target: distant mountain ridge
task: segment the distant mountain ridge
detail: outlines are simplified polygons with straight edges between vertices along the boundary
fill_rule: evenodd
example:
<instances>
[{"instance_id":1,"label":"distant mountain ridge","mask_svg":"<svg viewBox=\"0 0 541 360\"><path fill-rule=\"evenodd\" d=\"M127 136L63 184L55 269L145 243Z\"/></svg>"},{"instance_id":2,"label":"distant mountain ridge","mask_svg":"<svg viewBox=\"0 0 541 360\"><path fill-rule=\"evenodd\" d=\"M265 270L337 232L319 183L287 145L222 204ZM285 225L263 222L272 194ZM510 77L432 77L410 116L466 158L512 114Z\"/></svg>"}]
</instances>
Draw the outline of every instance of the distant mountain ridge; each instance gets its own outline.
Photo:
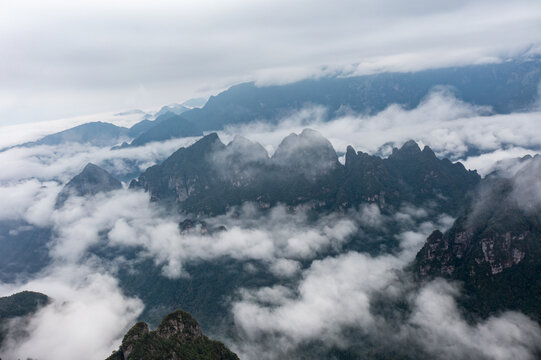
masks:
<instances>
[{"instance_id":1,"label":"distant mountain ridge","mask_svg":"<svg viewBox=\"0 0 541 360\"><path fill-rule=\"evenodd\" d=\"M155 115L156 121L145 119L128 129L104 123L88 123L24 145L52 145L70 141L103 146L112 146L124 141L126 147L133 138L132 146L139 146L155 141L162 141L174 138L200 135L204 132L220 130L228 126L260 121L274 123L296 111L308 106L324 106L327 110L327 120L351 111L363 114L376 114L392 104L399 104L408 109L415 108L436 87L445 87L460 100L471 104L490 107L495 113L507 113L531 109L538 100L538 85L541 80L541 57L515 59L498 63L435 69L403 73L385 73L348 77L328 77L304 80L285 85L259 86L252 82L235 85L206 101L195 101L194 104L205 106L191 108L182 104L176 104L162 107ZM165 121L159 121L162 116L170 117Z\"/></svg>"},{"instance_id":2,"label":"distant mountain ridge","mask_svg":"<svg viewBox=\"0 0 541 360\"><path fill-rule=\"evenodd\" d=\"M211 96L203 108L190 110L182 115L185 119L191 121L204 131L215 131L223 128L227 125L248 123L259 120L272 123L289 114L293 110L312 105L320 105L327 108L329 119L344 111L351 110L364 114L376 114L392 104L402 104L407 110L416 107L425 96L436 86L448 87L456 97L471 104L489 106L497 113L506 113L525 110L534 105L538 98L538 85L541 79L541 58L519 59L493 64L474 65L401 73L383 73L350 77L328 77L304 80L285 85L257 86L253 83L245 83L234 86L215 96Z\"/></svg>"}]
</instances>

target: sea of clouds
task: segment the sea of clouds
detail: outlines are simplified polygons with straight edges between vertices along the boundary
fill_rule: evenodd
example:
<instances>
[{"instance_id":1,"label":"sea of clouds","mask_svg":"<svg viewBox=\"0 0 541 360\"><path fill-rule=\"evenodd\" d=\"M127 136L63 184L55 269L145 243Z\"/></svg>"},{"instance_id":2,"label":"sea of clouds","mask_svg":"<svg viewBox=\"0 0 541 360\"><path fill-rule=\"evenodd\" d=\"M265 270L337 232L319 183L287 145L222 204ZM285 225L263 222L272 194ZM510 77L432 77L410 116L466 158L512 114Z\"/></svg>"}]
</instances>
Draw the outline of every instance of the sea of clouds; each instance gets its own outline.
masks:
<instances>
[{"instance_id":1,"label":"sea of clouds","mask_svg":"<svg viewBox=\"0 0 541 360\"><path fill-rule=\"evenodd\" d=\"M128 178L161 161L181 146L188 146L198 139L188 138L117 150L76 144L11 148L1 153L0 196L4 205L0 210L0 221L24 222L31 226L52 229L53 234L48 246L51 262L30 278L0 285L0 296L23 290L41 291L54 299L30 319L13 321L13 326L24 329L29 335L21 339L9 338L1 352L3 358L68 359L87 353L89 359L104 359L119 343L125 331L135 322L145 305L137 298L124 295L115 276L118 263L94 256L93 247L135 250L137 259L152 259L165 278L190 277L185 264L209 262L224 257L246 262L255 261L276 277L288 280L281 284L257 288L239 288L229 304L235 335L221 338L243 358L275 359L294 355L298 349L317 340L330 347L346 348L354 343L350 331L380 345L412 343L435 358L529 359L540 348L541 327L521 313L507 312L474 323L467 321L457 307L460 285L437 280L416 288L404 270L411 262L429 234L435 229L446 230L454 220L445 214L432 214L430 209L414 208L406 204L393 215L383 215L376 206L368 205L348 212L324 214L313 220L301 206L293 214L285 206L277 206L264 213L248 203L226 214L204 220L211 225L223 225L227 230L209 234L198 230L181 231L178 225L187 215L169 212L151 200L146 192L127 190ZM271 155L284 137L308 127L320 131L341 155L349 144L359 151L384 155L410 138L429 146L439 155L463 161L467 167L486 175L508 160L507 167L518 164L513 158L536 153L541 147L541 127L537 126L541 113L536 111L501 115L492 113L490 109L461 102L444 90L438 89L427 96L418 107L409 111L395 104L373 117L349 113L324 123L325 108L309 107L291 114L274 126L262 122L227 128L218 133L225 143L240 135L260 143ZM55 208L55 200L63 185L89 162L100 165L125 182L125 189L89 197L72 197L60 208ZM398 233L387 235L398 241L398 250L376 255L344 249L358 232L383 230L390 224L397 225ZM392 300L404 299L412 310L397 322L373 310L373 300L381 297Z\"/></svg>"}]
</instances>

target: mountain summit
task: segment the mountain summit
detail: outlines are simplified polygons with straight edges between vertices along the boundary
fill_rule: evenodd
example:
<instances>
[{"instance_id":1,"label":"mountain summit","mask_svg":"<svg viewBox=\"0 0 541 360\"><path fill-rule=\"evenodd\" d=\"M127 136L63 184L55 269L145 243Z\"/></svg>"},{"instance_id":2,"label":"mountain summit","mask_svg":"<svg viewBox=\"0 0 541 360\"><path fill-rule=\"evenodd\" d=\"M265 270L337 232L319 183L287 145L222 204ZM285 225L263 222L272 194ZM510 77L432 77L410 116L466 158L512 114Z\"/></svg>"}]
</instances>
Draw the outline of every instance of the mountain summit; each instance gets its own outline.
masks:
<instances>
[{"instance_id":1,"label":"mountain summit","mask_svg":"<svg viewBox=\"0 0 541 360\"><path fill-rule=\"evenodd\" d=\"M58 195L56 203L56 207L61 207L71 195L79 196L94 195L100 192L106 192L116 190L122 188L122 183L102 168L92 163L88 163L80 174L77 175L69 181Z\"/></svg>"},{"instance_id":2,"label":"mountain summit","mask_svg":"<svg viewBox=\"0 0 541 360\"><path fill-rule=\"evenodd\" d=\"M147 323L141 322L134 325L125 336L119 349L112 354L107 360L137 360L160 359L213 360L238 360L238 357L220 342L211 340L204 336L196 320L189 313L178 310L165 316L156 331L150 331Z\"/></svg>"}]
</instances>

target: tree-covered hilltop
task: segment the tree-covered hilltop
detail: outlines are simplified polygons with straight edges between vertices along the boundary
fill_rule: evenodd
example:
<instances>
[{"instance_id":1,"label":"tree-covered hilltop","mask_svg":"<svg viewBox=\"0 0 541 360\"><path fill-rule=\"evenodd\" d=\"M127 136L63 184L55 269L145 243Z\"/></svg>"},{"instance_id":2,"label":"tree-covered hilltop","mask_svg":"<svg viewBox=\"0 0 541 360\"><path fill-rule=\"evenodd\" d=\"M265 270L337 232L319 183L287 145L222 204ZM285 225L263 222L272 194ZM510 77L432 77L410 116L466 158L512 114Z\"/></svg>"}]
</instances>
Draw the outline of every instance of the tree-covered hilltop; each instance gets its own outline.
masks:
<instances>
[{"instance_id":1,"label":"tree-covered hilltop","mask_svg":"<svg viewBox=\"0 0 541 360\"><path fill-rule=\"evenodd\" d=\"M41 307L47 304L50 300L48 296L41 293L29 291L24 291L5 297L0 297L0 347L9 330L5 325L7 321L14 318L26 316L34 313Z\"/></svg>"},{"instance_id":2,"label":"tree-covered hilltop","mask_svg":"<svg viewBox=\"0 0 541 360\"><path fill-rule=\"evenodd\" d=\"M143 322L139 322L130 329L125 336L119 349L112 354L107 360L148 360L157 359L200 360L238 360L238 356L225 347L221 342L210 340L202 333L198 323L189 313L178 310L165 316L155 331L150 331L148 325Z\"/></svg>"}]
</instances>

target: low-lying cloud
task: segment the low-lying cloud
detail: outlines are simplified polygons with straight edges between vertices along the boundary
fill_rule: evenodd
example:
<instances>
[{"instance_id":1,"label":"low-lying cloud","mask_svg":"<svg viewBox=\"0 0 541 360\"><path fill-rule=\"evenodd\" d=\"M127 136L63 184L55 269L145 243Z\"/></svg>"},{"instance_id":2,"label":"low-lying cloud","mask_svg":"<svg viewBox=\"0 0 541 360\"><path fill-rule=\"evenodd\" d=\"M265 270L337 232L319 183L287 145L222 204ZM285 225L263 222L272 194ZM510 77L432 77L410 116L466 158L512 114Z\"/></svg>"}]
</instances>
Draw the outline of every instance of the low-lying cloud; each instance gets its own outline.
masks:
<instances>
[{"instance_id":1,"label":"low-lying cloud","mask_svg":"<svg viewBox=\"0 0 541 360\"><path fill-rule=\"evenodd\" d=\"M143 309L143 303L135 298L129 298L122 294L116 279L94 264L62 264L49 268L37 278L24 284L0 285L0 291L3 296L24 290L38 291L47 294L52 301L28 319L16 319L11 322L10 327L27 333L23 338L8 335L0 353L2 357L7 359L30 358L49 360L78 358L82 356L87 359L103 360L117 347L125 332L134 322Z\"/></svg>"},{"instance_id":2,"label":"low-lying cloud","mask_svg":"<svg viewBox=\"0 0 541 360\"><path fill-rule=\"evenodd\" d=\"M6 205L0 211L0 220L22 220L31 225L51 228L53 234L49 247L52 264L26 283L0 286L1 293L6 295L24 289L43 291L54 300L27 323L19 323L30 335L25 341L10 339L2 355L6 357L73 358L83 354L95 354L95 359L103 359L117 346L123 333L135 320L143 307L140 301L123 295L117 284L114 265L96 257L95 250L126 249L137 251L134 261L151 259L167 278L190 276L186 265L225 257L238 261L261 264L263 270L285 281L274 286L240 289L230 304L237 338L227 341L245 358L274 358L294 354L297 349L312 341L324 341L327 345L342 347L350 342L343 334L352 329L372 339L397 332L387 340L400 344L414 341L426 352L437 358L531 358L538 349L541 332L538 325L523 315L509 312L473 323L466 321L456 305L459 287L439 280L416 289L403 270L412 260L430 232L437 228L444 231L454 220L446 215L405 204L394 214L382 214L376 205L365 205L359 209L310 217L308 208L298 207L293 210L280 205L263 212L248 202L224 215L203 219L206 224L195 222L194 228L183 230L178 226L187 215L167 212L158 204L150 202L148 193L124 189L88 197L72 197L60 208L54 209L55 199L63 184L90 162L97 163L118 176L127 178L166 157L179 147L191 144L195 137L150 144L144 147L115 150L74 144L11 149L0 154L0 160L5 166L0 178L0 196ZM489 109L466 104L441 91L435 91L416 108L408 111L395 104L376 116L347 115L324 123L325 109L317 107L303 109L275 126L260 123L227 129L219 134L225 142L238 133L260 143L272 154L283 137L307 127L318 129L340 153L350 144L365 152L387 154L391 146L412 138L431 147L439 154L458 159L467 158L466 164L480 168L484 174L503 166L500 160L536 151L541 145L535 124L538 113L491 115ZM378 255L346 250L354 237L371 242L370 234L378 231L399 243L397 248ZM382 296L389 299L405 299L411 310L396 324L373 310L373 302ZM224 153L225 158L237 156L245 151L241 147ZM254 154L254 161L265 158L264 153ZM387 228L399 229L395 234L384 232ZM470 155L472 149L483 154Z\"/></svg>"},{"instance_id":3,"label":"low-lying cloud","mask_svg":"<svg viewBox=\"0 0 541 360\"><path fill-rule=\"evenodd\" d=\"M490 108L468 104L456 98L447 89L434 89L416 108L409 110L395 104L373 116L365 116L358 114L350 114L327 121L325 108L316 106L305 108L283 119L276 125L260 122L227 128L219 134L224 139L230 139L235 134L240 134L260 143L272 154L281 140L290 133L298 133L307 127L317 130L330 140L337 152L344 153L349 144L359 151L388 155L394 146L399 146L407 140L412 139L429 146L439 155L462 161L471 169L479 169L483 175L490 171L490 167L495 161L519 155L535 153L541 148L541 133L537 124L540 112L532 112L505 114L492 114Z\"/></svg>"},{"instance_id":4,"label":"low-lying cloud","mask_svg":"<svg viewBox=\"0 0 541 360\"><path fill-rule=\"evenodd\" d=\"M508 312L472 323L466 320L457 306L456 299L461 294L458 287L441 279L433 281L416 290L401 271L411 260L414 252L374 257L355 252L351 252L316 261L307 269L303 271L299 281L294 287L280 285L256 289L244 289L240 291L240 300L233 303L232 310L239 337L233 344L236 351L246 358L272 359L298 356L298 351L303 347L321 343L328 349L333 347L344 348L359 346L359 337L370 340L372 348L376 349L391 345L403 352L415 345L431 357L438 359L533 359L540 350L541 329L536 322L518 312ZM408 299L412 311L401 315L401 320L389 319L374 310L373 305L382 296L392 299ZM425 235L414 234L417 238L416 245L423 241ZM393 308L390 312L406 311Z\"/></svg>"}]
</instances>

